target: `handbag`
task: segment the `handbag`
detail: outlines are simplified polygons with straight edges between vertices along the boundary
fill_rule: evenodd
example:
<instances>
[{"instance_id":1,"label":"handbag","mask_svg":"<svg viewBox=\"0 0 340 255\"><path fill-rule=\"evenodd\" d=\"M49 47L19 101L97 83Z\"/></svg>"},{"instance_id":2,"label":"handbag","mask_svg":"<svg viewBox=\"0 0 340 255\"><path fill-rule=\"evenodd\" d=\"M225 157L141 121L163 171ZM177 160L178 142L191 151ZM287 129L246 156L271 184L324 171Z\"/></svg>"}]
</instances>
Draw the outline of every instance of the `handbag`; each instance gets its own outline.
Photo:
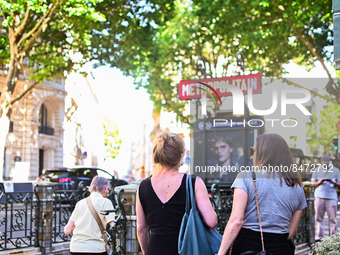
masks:
<instances>
[{"instance_id":1,"label":"handbag","mask_svg":"<svg viewBox=\"0 0 340 255\"><path fill-rule=\"evenodd\" d=\"M241 255L271 255L271 253L270 252L265 250L263 236L262 225L260 212L259 205L259 201L257 189L256 184L256 175L254 171L252 173L252 178L254 186L255 193L255 197L256 205L259 221L261 238L262 251L247 251L240 254ZM232 245L229 252L229 255L233 254L232 253Z\"/></svg>"},{"instance_id":2,"label":"handbag","mask_svg":"<svg viewBox=\"0 0 340 255\"><path fill-rule=\"evenodd\" d=\"M111 237L104 227L102 221L101 221L97 212L94 208L91 200L89 196L88 198L87 196L86 201L91 213L96 221L100 229L105 245L106 252L110 252L112 248L112 242Z\"/></svg>"},{"instance_id":3,"label":"handbag","mask_svg":"<svg viewBox=\"0 0 340 255\"><path fill-rule=\"evenodd\" d=\"M191 176L187 174L186 185L186 206L185 213L182 220L180 230L178 244L178 253L181 255L212 255L217 253L219 249L221 243L222 237L219 233L216 228L210 228L204 225L197 209L192 184Z\"/></svg>"}]
</instances>

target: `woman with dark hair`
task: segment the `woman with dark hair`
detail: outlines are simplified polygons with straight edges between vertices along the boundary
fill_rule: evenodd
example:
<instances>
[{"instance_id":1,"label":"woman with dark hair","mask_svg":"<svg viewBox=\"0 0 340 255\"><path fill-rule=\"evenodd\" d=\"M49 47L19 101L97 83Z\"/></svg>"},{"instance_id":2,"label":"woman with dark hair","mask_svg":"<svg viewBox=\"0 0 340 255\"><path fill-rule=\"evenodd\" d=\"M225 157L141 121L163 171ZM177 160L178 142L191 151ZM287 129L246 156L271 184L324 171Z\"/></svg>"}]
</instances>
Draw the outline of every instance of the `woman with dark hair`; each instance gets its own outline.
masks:
<instances>
[{"instance_id":1,"label":"woman with dark hair","mask_svg":"<svg viewBox=\"0 0 340 255\"><path fill-rule=\"evenodd\" d=\"M154 168L152 176L142 181L139 187L137 198L137 233L139 242L144 255L174 255L178 254L178 240L181 222L185 212L186 196L186 181L187 175L179 172L179 168L183 161L185 146L183 139L179 135L171 133L161 133L154 140L153 154ZM207 190L203 181L198 176L194 182L195 197L196 203L199 211L205 224L213 229L217 224L217 216L210 203Z\"/></svg>"},{"instance_id":2,"label":"woman with dark hair","mask_svg":"<svg viewBox=\"0 0 340 255\"><path fill-rule=\"evenodd\" d=\"M81 255L90 254L107 255L104 240L100 229L97 222L92 214L87 202L86 198L79 201L76 205L67 224L64 229L64 233L67 235L73 233L70 244L71 255ZM90 194L89 198L95 211L96 211L104 227L109 223L112 227L115 216L113 213L106 215L99 213L103 210L113 210L114 208L112 202L106 198L109 193L110 184L108 180L103 177L95 176L92 180L89 188Z\"/></svg>"},{"instance_id":3,"label":"woman with dark hair","mask_svg":"<svg viewBox=\"0 0 340 255\"><path fill-rule=\"evenodd\" d=\"M294 245L290 240L295 232L303 210L307 206L304 192L301 180L297 172L292 170L293 162L288 145L282 137L276 134L266 134L257 137L255 144L250 150L251 158L254 163L253 169L256 176L256 184L259 202L259 207L263 233L263 241L265 249L273 255L285 255L294 254ZM233 255L238 255L246 251L261 251L262 247L259 218L257 210L254 184L251 171L244 171L239 173L232 186L234 193L233 205L231 215L225 229L221 245L218 254L221 255L227 254L228 249L231 249Z\"/></svg>"}]
</instances>

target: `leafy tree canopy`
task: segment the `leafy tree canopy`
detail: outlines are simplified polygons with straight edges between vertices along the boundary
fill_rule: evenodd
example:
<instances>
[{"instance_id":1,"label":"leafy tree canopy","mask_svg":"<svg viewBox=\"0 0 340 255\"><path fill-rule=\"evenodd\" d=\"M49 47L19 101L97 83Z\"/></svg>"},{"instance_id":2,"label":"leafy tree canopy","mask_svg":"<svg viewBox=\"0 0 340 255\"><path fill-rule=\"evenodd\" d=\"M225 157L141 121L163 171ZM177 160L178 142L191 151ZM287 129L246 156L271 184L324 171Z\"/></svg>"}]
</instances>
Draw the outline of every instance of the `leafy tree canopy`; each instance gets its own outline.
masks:
<instances>
[{"instance_id":1,"label":"leafy tree canopy","mask_svg":"<svg viewBox=\"0 0 340 255\"><path fill-rule=\"evenodd\" d=\"M40 82L54 77L92 60L97 60L97 65L107 64L121 69L128 75L133 75L136 79L136 84L147 89L158 110L162 108L175 112L182 121L189 122L188 116L183 116L184 104L177 99L177 85L180 79L196 78L196 58L201 55L211 63L211 76L221 76L223 67L225 75L234 64L235 55L240 50L245 54L247 72L259 72L270 77L281 77L285 72L282 66L292 60L299 64L312 67L316 61L320 61L331 80L325 89L340 103L340 97L338 87L334 82L325 63L333 58L330 49L333 44L332 29L332 0L309 1L305 0L253 0L230 1L218 0L176 0L172 1L156 0L143 1L133 0L112 1L106 0L95 1L91 0L59 0L25 0L16 2L0 0L0 15L2 19L0 46L0 58L2 63L10 63L9 68L14 72L9 72L7 83L8 91L13 92L18 71L23 60L28 57L33 80Z\"/></svg>"},{"instance_id":2,"label":"leafy tree canopy","mask_svg":"<svg viewBox=\"0 0 340 255\"><path fill-rule=\"evenodd\" d=\"M132 43L131 50L116 52L112 55L114 65L137 78L136 82L140 86L146 87L158 109L164 108L176 112L181 121L188 122L188 118L183 116L184 104L177 99L177 87L179 80L184 79L196 78L196 61L198 56L202 56L211 63L211 76L221 76L221 68L230 73L230 67L234 65L236 53L241 50L245 56L247 72L259 72L269 77L282 77L285 72L282 66L292 60L301 65L312 67L316 61L320 62L327 73L330 80L325 89L340 103L340 98L338 86L333 80L325 64L327 61L331 61L332 55L330 51L333 44L332 29L332 0L324 0L311 1L303 0L253 0L230 1L218 0L192 0L184 1L174 0L172 11L159 13L166 18L159 17L159 21L166 21L156 23L157 33L151 34L152 40L148 38L144 41L137 36Z\"/></svg>"},{"instance_id":3,"label":"leafy tree canopy","mask_svg":"<svg viewBox=\"0 0 340 255\"><path fill-rule=\"evenodd\" d=\"M136 84L146 88L155 104L156 110L165 109L177 113L178 118L184 122L189 122L188 116L184 116L184 103L178 100L177 89L179 80L184 79L196 78L196 59L201 55L211 63L211 76L220 76L229 72L234 65L235 54L240 50L244 53L247 72L259 72L270 77L281 77L285 72L282 66L292 60L297 63L312 67L318 60L329 76L329 82L326 87L331 99L340 104L339 87L333 80L325 64L332 59L331 48L333 44L332 0L309 1L305 0L242 0L238 1L222 0L176 0L172 1L156 0L139 1L135 0L110 1L106 0L34 0L8 1L0 0L0 63L7 63L9 67L6 83L6 89L9 94L13 93L24 60L28 59L32 81L39 82L64 74L88 61L97 60L97 65L107 64L121 69L128 75L133 75L136 79ZM12 98L6 103L8 97L2 92L0 103L9 107L16 99Z\"/></svg>"},{"instance_id":4,"label":"leafy tree canopy","mask_svg":"<svg viewBox=\"0 0 340 255\"><path fill-rule=\"evenodd\" d=\"M6 91L11 95L14 91L18 76L27 64L30 69L30 79L36 84L47 79L53 79L57 76L63 76L73 69L80 67L85 63L96 59L101 64L109 64L116 67L118 62L127 73L134 65L134 71L138 72L138 62L144 62L143 56L153 38L157 24L163 24L171 12L172 4L163 3L159 0L144 1L132 0L113 1L105 0L34 0L8 1L0 0L0 64L7 64L8 70L6 85ZM1 103L8 108L13 104L13 98L4 104L6 93L2 93Z\"/></svg>"},{"instance_id":5,"label":"leafy tree canopy","mask_svg":"<svg viewBox=\"0 0 340 255\"><path fill-rule=\"evenodd\" d=\"M38 84L46 80L52 80L58 77L63 77L73 69L79 70L84 63L94 60L98 60L98 64L109 64L113 66L119 66L128 74L133 72L137 76L141 69L139 63L146 62L146 57L155 35L158 25L164 25L171 16L173 4L160 0L121 0L117 1L103 0L24 0L12 1L0 0L0 63L2 75L6 75L5 84L1 86L0 105L0 165L3 166L3 157L12 106ZM18 95L16 88L19 75L24 73L31 82L25 91ZM2 167L0 167L0 181L2 177Z\"/></svg>"}]
</instances>

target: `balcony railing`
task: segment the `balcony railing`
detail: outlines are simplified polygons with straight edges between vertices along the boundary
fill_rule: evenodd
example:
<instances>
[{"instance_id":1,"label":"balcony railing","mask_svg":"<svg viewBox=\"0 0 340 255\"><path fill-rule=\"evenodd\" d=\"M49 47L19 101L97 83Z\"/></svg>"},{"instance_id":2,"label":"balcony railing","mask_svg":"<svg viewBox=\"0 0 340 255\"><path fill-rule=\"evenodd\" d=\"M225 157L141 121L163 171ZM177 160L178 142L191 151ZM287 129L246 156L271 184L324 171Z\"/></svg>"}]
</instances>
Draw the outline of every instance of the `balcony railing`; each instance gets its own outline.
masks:
<instances>
[{"instance_id":1,"label":"balcony railing","mask_svg":"<svg viewBox=\"0 0 340 255\"><path fill-rule=\"evenodd\" d=\"M39 134L51 135L52 137L54 134L54 128L49 127L45 126L41 126L40 128L39 126Z\"/></svg>"}]
</instances>

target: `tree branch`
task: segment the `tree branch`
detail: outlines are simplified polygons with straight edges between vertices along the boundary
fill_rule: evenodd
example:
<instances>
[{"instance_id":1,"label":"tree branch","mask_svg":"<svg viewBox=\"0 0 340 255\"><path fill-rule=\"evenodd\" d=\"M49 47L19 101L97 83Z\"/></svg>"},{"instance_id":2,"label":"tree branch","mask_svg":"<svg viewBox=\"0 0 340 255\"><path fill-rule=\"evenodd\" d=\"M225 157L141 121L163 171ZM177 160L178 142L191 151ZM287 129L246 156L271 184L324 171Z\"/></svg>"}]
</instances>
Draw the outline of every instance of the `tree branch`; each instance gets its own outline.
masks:
<instances>
[{"instance_id":1,"label":"tree branch","mask_svg":"<svg viewBox=\"0 0 340 255\"><path fill-rule=\"evenodd\" d=\"M35 81L37 82L35 82L27 89L20 95L16 98L10 102L10 105L12 105L16 102L20 100L22 98L31 90L40 82Z\"/></svg>"},{"instance_id":2,"label":"tree branch","mask_svg":"<svg viewBox=\"0 0 340 255\"><path fill-rule=\"evenodd\" d=\"M324 61L321 55L312 44L305 35L300 32L297 28L297 27L290 23L290 25L294 32L307 47L311 52L317 59L321 64L323 68L326 72L329 79L329 80L325 87L327 92L330 94L335 96L337 104L338 103L340 103L340 93L333 85L335 84L333 79L327 67L326 66Z\"/></svg>"},{"instance_id":3,"label":"tree branch","mask_svg":"<svg viewBox=\"0 0 340 255\"><path fill-rule=\"evenodd\" d=\"M317 92L307 88L299 84L287 79L288 78L283 78L283 82L284 81L289 85L291 85L297 87L302 88L309 91L312 95L319 97L327 101L328 101L330 100L326 97L318 93Z\"/></svg>"},{"instance_id":4,"label":"tree branch","mask_svg":"<svg viewBox=\"0 0 340 255\"><path fill-rule=\"evenodd\" d=\"M22 37L18 43L18 47L19 46L28 38L39 29L41 28L44 21L47 17L51 11L52 9L53 8L49 8L48 10L43 16L36 24L26 35ZM19 35L17 34L19 33L15 33L15 36Z\"/></svg>"},{"instance_id":5,"label":"tree branch","mask_svg":"<svg viewBox=\"0 0 340 255\"><path fill-rule=\"evenodd\" d=\"M15 37L18 38L16 37L21 37L22 34L26 28L29 23L29 19L30 17L31 11L28 5L25 15L25 16L21 24L18 29L15 33Z\"/></svg>"},{"instance_id":6,"label":"tree branch","mask_svg":"<svg viewBox=\"0 0 340 255\"><path fill-rule=\"evenodd\" d=\"M325 87L327 92L330 94L334 95L336 99L336 101L339 105L340 103L340 93L338 89L336 89L340 87L337 87L337 83L334 83L334 80L332 79L333 80L329 80ZM335 87L333 86L334 84L335 86Z\"/></svg>"},{"instance_id":7,"label":"tree branch","mask_svg":"<svg viewBox=\"0 0 340 255\"><path fill-rule=\"evenodd\" d=\"M327 74L329 80L325 87L326 91L330 94L335 96L336 100L337 103L340 104L340 91L333 87L334 83L335 84L333 79L327 67L326 66L323 58L313 45L304 34L300 32L298 28L294 25L294 23L287 19L286 19L289 25L298 37L307 47L310 51L317 59L321 64L323 68ZM277 8L284 12L284 8ZM278 4L277 0L276 3Z\"/></svg>"},{"instance_id":8,"label":"tree branch","mask_svg":"<svg viewBox=\"0 0 340 255\"><path fill-rule=\"evenodd\" d=\"M39 84L39 81L35 81L31 86L20 95L14 99L10 102L10 105L12 105L16 102L20 100L22 98L31 90L38 84ZM48 76L53 77L55 75L56 75L63 70L66 70L64 69L66 68L62 67L58 69L57 69L52 73ZM70 68L72 68L71 66Z\"/></svg>"},{"instance_id":9,"label":"tree branch","mask_svg":"<svg viewBox=\"0 0 340 255\"><path fill-rule=\"evenodd\" d=\"M58 2L54 5L52 5L52 8L49 8L48 12L45 13L45 14L39 21L36 25L26 36L22 38L18 44L18 45L30 37L31 37L28 41L23 50L23 52L27 53L30 51L37 39L40 35L41 34L44 27L48 25L48 24L51 20L57 9L64 1L65 0ZM35 33L34 35L32 34Z\"/></svg>"},{"instance_id":10,"label":"tree branch","mask_svg":"<svg viewBox=\"0 0 340 255\"><path fill-rule=\"evenodd\" d=\"M311 52L317 59L321 64L323 68L326 72L329 79L333 79L328 69L325 64L323 59L321 55L312 44L305 35L301 33L295 25L290 22L289 23L294 32L307 47Z\"/></svg>"}]
</instances>

